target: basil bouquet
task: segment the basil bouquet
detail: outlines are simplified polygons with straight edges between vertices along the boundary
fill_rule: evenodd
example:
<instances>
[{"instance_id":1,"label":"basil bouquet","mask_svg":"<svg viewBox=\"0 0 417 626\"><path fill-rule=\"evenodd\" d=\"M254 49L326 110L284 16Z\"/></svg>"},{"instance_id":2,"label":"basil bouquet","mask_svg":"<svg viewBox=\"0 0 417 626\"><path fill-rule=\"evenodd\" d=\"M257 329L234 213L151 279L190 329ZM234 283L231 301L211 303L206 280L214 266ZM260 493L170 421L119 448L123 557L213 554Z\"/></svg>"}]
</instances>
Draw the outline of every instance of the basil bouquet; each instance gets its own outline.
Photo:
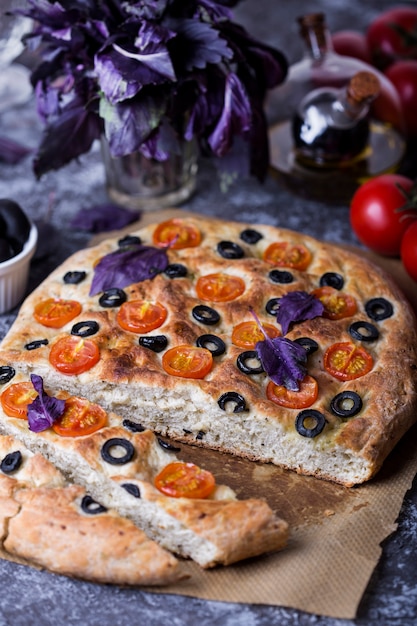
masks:
<instances>
[{"instance_id":1,"label":"basil bouquet","mask_svg":"<svg viewBox=\"0 0 417 626\"><path fill-rule=\"evenodd\" d=\"M287 71L287 61L281 52L252 38L244 28L233 22L230 7L238 0L105 0L26 0L27 6L18 11L34 20L34 31L24 38L26 45L37 52L41 60L33 71L31 79L35 89L38 112L45 123L44 132L34 160L34 172L38 178L51 169L58 169L90 150L93 142L104 134L114 157L140 151L147 157L162 161L178 149L178 141L196 139L202 154L229 161L229 171L247 172L263 180L269 163L267 128L263 107L266 91L283 82Z\"/></svg>"}]
</instances>

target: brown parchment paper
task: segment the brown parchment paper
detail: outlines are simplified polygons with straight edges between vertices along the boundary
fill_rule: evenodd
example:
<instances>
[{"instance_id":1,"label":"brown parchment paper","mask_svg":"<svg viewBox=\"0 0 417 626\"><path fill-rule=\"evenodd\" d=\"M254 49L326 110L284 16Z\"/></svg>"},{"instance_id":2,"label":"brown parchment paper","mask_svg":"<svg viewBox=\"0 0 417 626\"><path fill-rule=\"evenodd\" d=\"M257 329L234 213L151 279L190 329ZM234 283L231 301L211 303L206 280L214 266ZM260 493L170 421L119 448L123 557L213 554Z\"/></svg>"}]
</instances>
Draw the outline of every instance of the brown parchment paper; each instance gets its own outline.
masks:
<instances>
[{"instance_id":1,"label":"brown parchment paper","mask_svg":"<svg viewBox=\"0 0 417 626\"><path fill-rule=\"evenodd\" d=\"M310 477L299 476L268 464L260 464L199 448L183 445L178 457L193 461L214 472L218 483L229 484L240 497L264 497L275 511L289 523L291 531L288 546L281 552L264 556L224 568L205 570L193 563L185 563L190 575L190 580L159 589L160 593L170 593L220 601L284 606L316 614L343 619L353 619L365 589L382 552L381 542L397 528L396 521L405 495L417 472L416 425L405 436L388 458L376 478L364 485L349 489ZM417 286L405 274L399 261L384 259L365 253L391 273L417 311ZM150 223L187 213L179 209L169 209L159 212L143 213L141 220L116 234L120 235ZM108 233L92 239L92 244L116 233ZM155 587L146 590L155 593Z\"/></svg>"}]
</instances>

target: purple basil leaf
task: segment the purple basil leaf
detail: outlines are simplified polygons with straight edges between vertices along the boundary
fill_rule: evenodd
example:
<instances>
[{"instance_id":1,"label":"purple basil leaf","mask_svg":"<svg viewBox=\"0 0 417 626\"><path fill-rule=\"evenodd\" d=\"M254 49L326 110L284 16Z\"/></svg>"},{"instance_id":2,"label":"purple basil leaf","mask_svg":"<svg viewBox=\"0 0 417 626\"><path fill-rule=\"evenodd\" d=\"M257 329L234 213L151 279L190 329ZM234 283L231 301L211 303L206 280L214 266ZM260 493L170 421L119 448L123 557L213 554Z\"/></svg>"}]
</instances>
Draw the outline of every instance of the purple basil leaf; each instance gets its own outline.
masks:
<instances>
[{"instance_id":1,"label":"purple basil leaf","mask_svg":"<svg viewBox=\"0 0 417 626\"><path fill-rule=\"evenodd\" d=\"M48 395L44 390L42 377L32 374L31 381L38 394L37 398L33 402L28 405L28 418L29 430L36 432L40 432L51 427L55 420L62 416L65 408L65 400L59 399Z\"/></svg>"},{"instance_id":2,"label":"purple basil leaf","mask_svg":"<svg viewBox=\"0 0 417 626\"><path fill-rule=\"evenodd\" d=\"M63 109L60 115L47 126L34 161L34 173L39 178L48 171L62 167L89 150L94 140L100 138L102 131L102 123L95 113L88 111L80 99L76 98Z\"/></svg>"},{"instance_id":3,"label":"purple basil leaf","mask_svg":"<svg viewBox=\"0 0 417 626\"><path fill-rule=\"evenodd\" d=\"M18 163L25 158L28 154L32 152L32 149L25 146L11 139L4 137L0 137L0 162L8 163L9 164L14 165Z\"/></svg>"},{"instance_id":4,"label":"purple basil leaf","mask_svg":"<svg viewBox=\"0 0 417 626\"><path fill-rule=\"evenodd\" d=\"M287 334L291 323L304 321L310 319L321 316L324 310L324 306L322 302L313 295L303 291L294 291L288 293L280 298L279 303L279 307L277 313L277 321L281 326L283 335Z\"/></svg>"},{"instance_id":5,"label":"purple basil leaf","mask_svg":"<svg viewBox=\"0 0 417 626\"><path fill-rule=\"evenodd\" d=\"M300 345L284 337L278 337L273 339L266 337L264 341L258 342L255 347L259 358L265 371L273 382L278 385L282 385L292 391L299 391L299 381L303 380L307 372L306 366L307 358L306 350Z\"/></svg>"},{"instance_id":6,"label":"purple basil leaf","mask_svg":"<svg viewBox=\"0 0 417 626\"><path fill-rule=\"evenodd\" d=\"M222 156L226 154L232 146L234 136L244 135L248 133L251 125L251 107L244 88L236 74L230 72L226 79L223 110L216 126L208 141L213 151L216 156Z\"/></svg>"},{"instance_id":7,"label":"purple basil leaf","mask_svg":"<svg viewBox=\"0 0 417 626\"><path fill-rule=\"evenodd\" d=\"M190 72L195 69L204 69L210 64L218 64L226 60L231 60L233 56L232 50L229 47L226 39L220 37L219 32L208 24L203 22L199 22L193 19L183 19L179 20L173 19L167 21L170 28L178 34L173 43L174 48L173 57L178 61L178 65L183 67L185 71Z\"/></svg>"},{"instance_id":8,"label":"purple basil leaf","mask_svg":"<svg viewBox=\"0 0 417 626\"><path fill-rule=\"evenodd\" d=\"M103 257L95 267L94 274L90 290L90 295L93 296L101 292L111 288L123 288L129 285L149 279L153 278L167 267L168 263L168 257L165 249L156 248L139 244L137 244L113 252Z\"/></svg>"},{"instance_id":9,"label":"purple basil leaf","mask_svg":"<svg viewBox=\"0 0 417 626\"><path fill-rule=\"evenodd\" d=\"M88 209L81 209L73 218L70 224L72 228L88 232L95 233L106 232L120 229L138 220L141 214L138 211L134 212L115 204L108 204L96 205Z\"/></svg>"}]
</instances>

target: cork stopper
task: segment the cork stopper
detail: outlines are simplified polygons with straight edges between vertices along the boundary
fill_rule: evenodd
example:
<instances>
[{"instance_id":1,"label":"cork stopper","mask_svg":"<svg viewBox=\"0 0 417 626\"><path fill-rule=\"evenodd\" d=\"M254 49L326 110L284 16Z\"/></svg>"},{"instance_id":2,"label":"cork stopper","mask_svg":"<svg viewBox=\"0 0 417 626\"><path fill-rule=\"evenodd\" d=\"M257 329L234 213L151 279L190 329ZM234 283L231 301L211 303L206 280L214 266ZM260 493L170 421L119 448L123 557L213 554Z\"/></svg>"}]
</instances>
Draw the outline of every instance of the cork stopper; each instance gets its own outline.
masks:
<instances>
[{"instance_id":1,"label":"cork stopper","mask_svg":"<svg viewBox=\"0 0 417 626\"><path fill-rule=\"evenodd\" d=\"M380 83L376 75L371 72L365 71L361 71L354 75L350 81L347 90L347 94L349 103L356 106L366 102L369 102L376 98L380 89Z\"/></svg>"},{"instance_id":2,"label":"cork stopper","mask_svg":"<svg viewBox=\"0 0 417 626\"><path fill-rule=\"evenodd\" d=\"M317 12L315 13L307 14L297 18L299 25L301 37L310 45L313 37L317 44L321 49L327 45L326 29L327 29L324 13Z\"/></svg>"}]
</instances>

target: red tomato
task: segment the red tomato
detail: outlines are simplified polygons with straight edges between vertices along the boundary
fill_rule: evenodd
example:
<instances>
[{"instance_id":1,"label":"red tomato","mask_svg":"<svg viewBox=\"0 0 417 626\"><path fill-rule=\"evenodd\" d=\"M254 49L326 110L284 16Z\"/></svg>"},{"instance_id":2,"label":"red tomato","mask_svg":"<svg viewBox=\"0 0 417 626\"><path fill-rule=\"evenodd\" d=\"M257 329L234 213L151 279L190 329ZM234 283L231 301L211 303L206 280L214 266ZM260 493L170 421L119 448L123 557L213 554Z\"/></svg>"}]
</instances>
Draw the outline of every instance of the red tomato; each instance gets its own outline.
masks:
<instances>
[{"instance_id":1,"label":"red tomato","mask_svg":"<svg viewBox=\"0 0 417 626\"><path fill-rule=\"evenodd\" d=\"M122 304L117 314L116 318L119 325L125 330L137 333L146 333L159 327L163 324L167 316L167 310L160 304L142 300L132 300Z\"/></svg>"},{"instance_id":2,"label":"red tomato","mask_svg":"<svg viewBox=\"0 0 417 626\"><path fill-rule=\"evenodd\" d=\"M81 305L78 301L49 298L38 303L34 309L34 319L44 326L52 328L60 328L80 314L82 309Z\"/></svg>"},{"instance_id":3,"label":"red tomato","mask_svg":"<svg viewBox=\"0 0 417 626\"><path fill-rule=\"evenodd\" d=\"M405 126L405 130L407 137L417 137L417 60L403 60L391 64L385 73L396 89L400 98L403 114Z\"/></svg>"},{"instance_id":4,"label":"red tomato","mask_svg":"<svg viewBox=\"0 0 417 626\"><path fill-rule=\"evenodd\" d=\"M412 58L417 59L417 9L409 6L397 6L380 14L370 25L366 33L368 48L372 54L373 64L377 67L384 69L391 63L400 59Z\"/></svg>"},{"instance_id":5,"label":"red tomato","mask_svg":"<svg viewBox=\"0 0 417 626\"><path fill-rule=\"evenodd\" d=\"M32 403L36 398L38 394L31 382L21 382L19 383L15 383L6 388L1 395L0 399L3 410L10 417L14 417L22 419L27 419L28 405Z\"/></svg>"},{"instance_id":6,"label":"red tomato","mask_svg":"<svg viewBox=\"0 0 417 626\"><path fill-rule=\"evenodd\" d=\"M306 270L312 259L312 256L309 250L303 245L292 245L287 242L272 242L264 252L263 256L263 260L275 266L288 267L302 271Z\"/></svg>"},{"instance_id":7,"label":"red tomato","mask_svg":"<svg viewBox=\"0 0 417 626\"><path fill-rule=\"evenodd\" d=\"M156 477L154 482L157 489L168 496L178 498L180 497L201 499L210 496L215 487L215 480L212 473L199 467L193 463L177 462L173 462L164 467Z\"/></svg>"},{"instance_id":8,"label":"red tomato","mask_svg":"<svg viewBox=\"0 0 417 626\"><path fill-rule=\"evenodd\" d=\"M240 323L233 328L231 340L234 345L250 350L255 348L256 343L265 339L264 335L255 321L246 321ZM281 334L278 327L268 324L263 324L262 328L270 338L274 338L280 336Z\"/></svg>"},{"instance_id":9,"label":"red tomato","mask_svg":"<svg viewBox=\"0 0 417 626\"><path fill-rule=\"evenodd\" d=\"M277 385L271 381L268 383L266 392L268 399L281 406L286 408L299 409L310 407L316 400L318 395L318 385L316 380L312 377L308 375L300 382L299 391L294 391L288 390L285 386Z\"/></svg>"},{"instance_id":10,"label":"red tomato","mask_svg":"<svg viewBox=\"0 0 417 626\"><path fill-rule=\"evenodd\" d=\"M162 365L165 371L171 375L184 378L201 379L205 377L211 370L213 362L213 358L211 353L208 349L185 345L179 345L168 350L163 354L162 361Z\"/></svg>"},{"instance_id":11,"label":"red tomato","mask_svg":"<svg viewBox=\"0 0 417 626\"><path fill-rule=\"evenodd\" d=\"M350 221L355 234L362 243L379 254L389 256L399 256L401 241L404 233L413 221L417 219L417 209L411 209L403 211L398 210L404 206L413 187L413 181L405 176L390 174L386 174L371 179L360 186L353 196L350 207Z\"/></svg>"},{"instance_id":12,"label":"red tomato","mask_svg":"<svg viewBox=\"0 0 417 626\"><path fill-rule=\"evenodd\" d=\"M77 337L77 336L68 335L62 337L55 342L50 350L49 359L50 363L59 371L64 374L73 375L79 374L92 368L100 360L100 352L98 346L94 341Z\"/></svg>"},{"instance_id":13,"label":"red tomato","mask_svg":"<svg viewBox=\"0 0 417 626\"><path fill-rule=\"evenodd\" d=\"M406 230L401 243L401 256L402 262L408 274L417 282L417 221L415 221Z\"/></svg>"},{"instance_id":14,"label":"red tomato","mask_svg":"<svg viewBox=\"0 0 417 626\"><path fill-rule=\"evenodd\" d=\"M245 290L245 282L239 277L222 273L215 273L199 277L196 286L196 292L199 298L206 301L217 302L225 302L233 300L242 295Z\"/></svg>"},{"instance_id":15,"label":"red tomato","mask_svg":"<svg viewBox=\"0 0 417 626\"><path fill-rule=\"evenodd\" d=\"M368 47L366 36L362 32L350 30L335 31L331 37L335 52L343 56L347 56L359 59L371 65L371 56Z\"/></svg>"},{"instance_id":16,"label":"red tomato","mask_svg":"<svg viewBox=\"0 0 417 626\"><path fill-rule=\"evenodd\" d=\"M161 223L156 228L153 235L153 241L155 245L164 246L168 246L172 249L181 249L191 247L195 247L199 245L201 241L201 234L197 227L185 220L178 218L174 218Z\"/></svg>"},{"instance_id":17,"label":"red tomato","mask_svg":"<svg viewBox=\"0 0 417 626\"><path fill-rule=\"evenodd\" d=\"M103 408L83 398L73 396L65 400L65 408L63 414L53 423L52 427L55 432L61 436L68 437L72 437L88 435L98 430L107 424L107 414Z\"/></svg>"},{"instance_id":18,"label":"red tomato","mask_svg":"<svg viewBox=\"0 0 417 626\"><path fill-rule=\"evenodd\" d=\"M324 367L328 373L338 380L345 381L356 379L363 376L371 370L373 366L373 361L372 357L365 349L350 342L342 342L331 345L326 351L324 355Z\"/></svg>"},{"instance_id":19,"label":"red tomato","mask_svg":"<svg viewBox=\"0 0 417 626\"><path fill-rule=\"evenodd\" d=\"M321 301L324 307L323 317L333 320L336 320L352 316L357 312L357 304L355 298L330 286L323 286L312 291L312 294Z\"/></svg>"}]
</instances>

